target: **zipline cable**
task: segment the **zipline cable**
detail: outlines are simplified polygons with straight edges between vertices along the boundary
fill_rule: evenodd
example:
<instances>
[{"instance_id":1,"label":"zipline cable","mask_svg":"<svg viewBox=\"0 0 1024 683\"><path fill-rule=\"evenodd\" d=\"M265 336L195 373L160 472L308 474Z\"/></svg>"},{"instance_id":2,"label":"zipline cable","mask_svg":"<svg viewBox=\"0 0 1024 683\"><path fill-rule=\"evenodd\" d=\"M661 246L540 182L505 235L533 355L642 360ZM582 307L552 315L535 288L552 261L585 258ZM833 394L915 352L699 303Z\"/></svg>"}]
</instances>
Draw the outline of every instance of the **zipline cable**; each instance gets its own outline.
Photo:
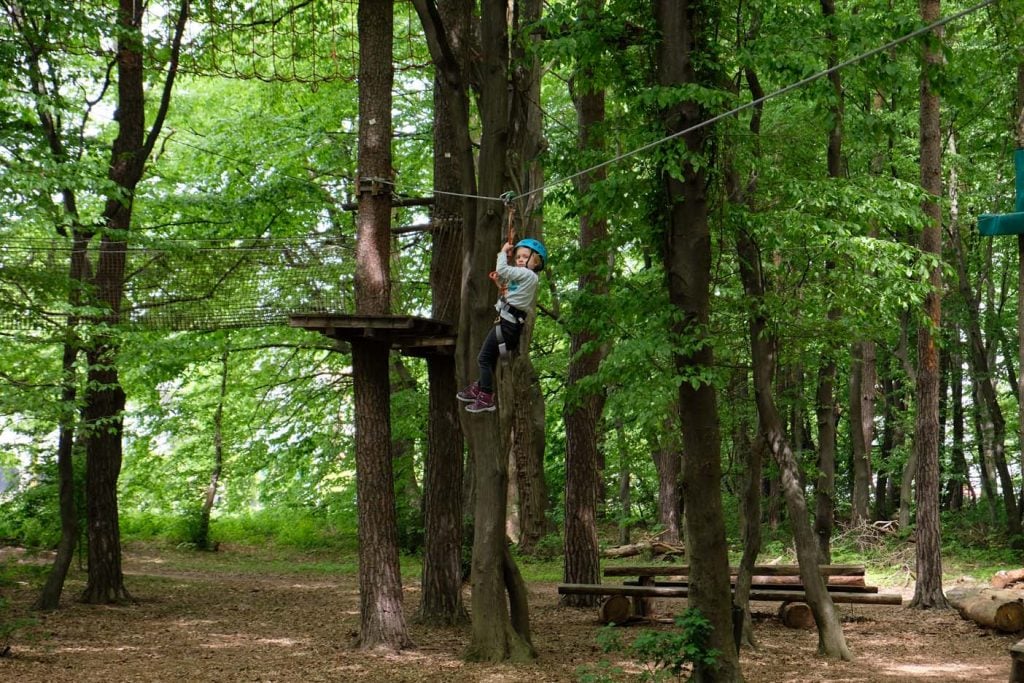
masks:
<instances>
[{"instance_id":1,"label":"zipline cable","mask_svg":"<svg viewBox=\"0 0 1024 683\"><path fill-rule=\"evenodd\" d=\"M578 178L692 132L748 109L752 108L766 101L790 92L846 67L890 49L939 27L985 8L999 0L983 0L982 2L906 34L885 44L853 57L782 88L681 130L585 169L564 177L556 179L542 186L514 196L513 200L524 198ZM503 201L502 198L492 198L495 201Z\"/></svg>"}]
</instances>

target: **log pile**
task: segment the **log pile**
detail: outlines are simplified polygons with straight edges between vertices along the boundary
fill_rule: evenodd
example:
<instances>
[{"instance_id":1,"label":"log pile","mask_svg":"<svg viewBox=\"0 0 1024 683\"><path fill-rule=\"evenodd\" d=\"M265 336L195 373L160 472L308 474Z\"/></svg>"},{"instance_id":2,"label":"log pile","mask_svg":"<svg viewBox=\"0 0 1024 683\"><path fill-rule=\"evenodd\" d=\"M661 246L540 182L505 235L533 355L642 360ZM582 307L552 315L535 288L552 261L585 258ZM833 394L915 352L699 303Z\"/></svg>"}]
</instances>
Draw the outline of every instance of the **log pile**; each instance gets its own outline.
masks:
<instances>
[{"instance_id":1,"label":"log pile","mask_svg":"<svg viewBox=\"0 0 1024 683\"><path fill-rule=\"evenodd\" d=\"M609 558L621 558L642 555L654 557L673 557L682 556L685 552L683 546L656 540L647 540L632 544L608 548L601 552L602 557Z\"/></svg>"}]
</instances>

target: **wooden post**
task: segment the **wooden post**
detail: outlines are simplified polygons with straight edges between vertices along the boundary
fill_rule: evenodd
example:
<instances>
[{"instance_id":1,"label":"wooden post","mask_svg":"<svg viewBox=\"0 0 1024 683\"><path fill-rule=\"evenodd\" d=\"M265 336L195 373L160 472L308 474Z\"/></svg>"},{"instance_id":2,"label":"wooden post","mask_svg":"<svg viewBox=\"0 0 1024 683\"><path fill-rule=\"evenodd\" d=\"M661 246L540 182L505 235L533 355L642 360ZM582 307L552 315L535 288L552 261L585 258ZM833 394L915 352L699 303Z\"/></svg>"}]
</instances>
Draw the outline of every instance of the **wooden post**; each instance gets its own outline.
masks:
<instances>
[{"instance_id":1,"label":"wooden post","mask_svg":"<svg viewBox=\"0 0 1024 683\"><path fill-rule=\"evenodd\" d=\"M1019 641L1009 648L1012 660L1012 662L1009 679L1009 683L1024 683L1024 640Z\"/></svg>"}]
</instances>

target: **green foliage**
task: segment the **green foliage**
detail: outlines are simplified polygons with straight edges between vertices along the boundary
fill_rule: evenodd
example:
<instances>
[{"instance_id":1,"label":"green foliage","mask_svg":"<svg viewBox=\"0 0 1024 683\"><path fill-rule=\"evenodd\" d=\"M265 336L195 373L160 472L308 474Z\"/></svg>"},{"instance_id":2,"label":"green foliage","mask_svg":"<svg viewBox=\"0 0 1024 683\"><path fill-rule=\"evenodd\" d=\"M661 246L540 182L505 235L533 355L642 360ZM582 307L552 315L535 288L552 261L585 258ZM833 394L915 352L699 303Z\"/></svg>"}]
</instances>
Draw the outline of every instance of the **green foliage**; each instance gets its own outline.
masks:
<instances>
[{"instance_id":1,"label":"green foliage","mask_svg":"<svg viewBox=\"0 0 1024 683\"><path fill-rule=\"evenodd\" d=\"M628 644L622 643L621 630L612 625L604 627L598 634L598 643L604 653L620 653L637 661L644 668L638 680L651 682L660 681L683 680L684 674L688 674L691 666L695 664L713 668L719 654L717 650L707 647L707 641L712 629L711 625L697 609L689 608L675 620L675 630L643 630ZM603 661L598 667L584 667L578 680L591 682L623 680L624 671Z\"/></svg>"}]
</instances>

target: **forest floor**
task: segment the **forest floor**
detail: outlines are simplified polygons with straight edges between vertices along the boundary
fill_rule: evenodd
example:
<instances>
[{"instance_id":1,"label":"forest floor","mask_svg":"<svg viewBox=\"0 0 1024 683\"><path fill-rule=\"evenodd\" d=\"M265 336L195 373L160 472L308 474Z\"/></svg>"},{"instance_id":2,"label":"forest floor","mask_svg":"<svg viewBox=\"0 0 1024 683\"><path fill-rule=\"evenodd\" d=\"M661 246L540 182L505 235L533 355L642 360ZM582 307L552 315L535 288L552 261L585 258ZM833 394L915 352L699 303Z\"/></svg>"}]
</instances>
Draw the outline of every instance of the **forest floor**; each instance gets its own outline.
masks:
<instances>
[{"instance_id":1,"label":"forest floor","mask_svg":"<svg viewBox=\"0 0 1024 683\"><path fill-rule=\"evenodd\" d=\"M638 680L638 667L617 655L603 653L595 640L600 629L596 609L559 608L555 583L530 582L531 630L539 658L532 664L470 664L461 659L469 640L468 628L430 629L409 623L415 648L396 654L352 650L350 643L360 627L357 576L350 571L333 575L302 555L262 560L258 548L231 548L209 555L145 546L127 548L123 559L126 585L136 602L126 606L88 606L73 600L84 586L84 575L75 568L69 576L61 610L46 614L28 612L38 589L25 583L0 589L9 610L0 612L0 634L5 619L26 618L36 621L13 634L8 655L0 659L0 681L27 683L154 681L260 681L347 681L542 682L579 680L581 666L595 668L603 661L633 673L615 680ZM743 649L740 664L749 683L811 681L1004 682L1009 677L1009 647L1022 636L994 633L961 619L955 611L917 611L897 606L837 605L854 662L827 660L816 655L817 632L785 628L775 616L775 603L753 603L756 650ZM49 563L46 557L28 557L14 549L0 548L0 570L5 562ZM406 615L412 615L419 604L419 585L406 579ZM682 601L659 601L656 606L663 616L682 609ZM665 624L619 629L627 641L645 628L671 629ZM912 597L912 587L885 588L903 592L905 600Z\"/></svg>"}]
</instances>

